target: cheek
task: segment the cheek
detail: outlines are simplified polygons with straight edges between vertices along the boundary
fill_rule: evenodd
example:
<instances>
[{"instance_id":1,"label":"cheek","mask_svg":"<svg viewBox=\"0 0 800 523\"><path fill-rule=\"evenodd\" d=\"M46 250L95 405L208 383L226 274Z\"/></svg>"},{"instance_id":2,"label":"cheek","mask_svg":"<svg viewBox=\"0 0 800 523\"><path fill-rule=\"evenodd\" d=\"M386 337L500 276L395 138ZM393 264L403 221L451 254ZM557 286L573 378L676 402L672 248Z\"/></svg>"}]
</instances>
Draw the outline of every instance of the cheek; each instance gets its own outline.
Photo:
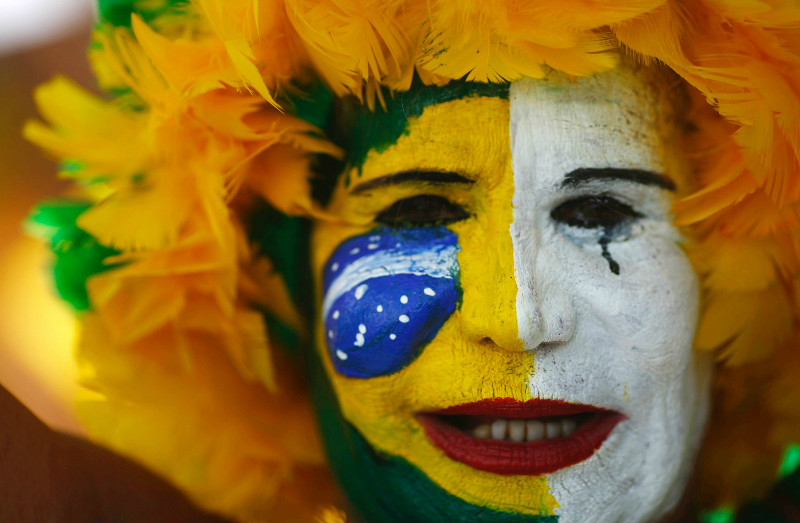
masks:
<instances>
[{"instance_id":1,"label":"cheek","mask_svg":"<svg viewBox=\"0 0 800 523\"><path fill-rule=\"evenodd\" d=\"M591 310L588 323L594 327L597 339L596 346L599 353L619 379L629 383L634 401L639 393L647 397L664 393L656 391L662 387L672 388L679 383L683 383L692 361L692 345L698 314L698 289L697 278L685 255L678 246L670 242L655 239L648 241L634 241L612 247L612 254L620 261L621 271L620 276L600 276L582 291Z\"/></svg>"},{"instance_id":2,"label":"cheek","mask_svg":"<svg viewBox=\"0 0 800 523\"><path fill-rule=\"evenodd\" d=\"M624 309L620 328L625 334L638 341L641 351L651 352L645 357L656 365L665 366L665 372L680 368L688 361L698 315L698 284L696 275L686 256L676 244L653 240L646 247L638 246L641 258L629 264L630 279L622 288L621 304ZM678 360L682 360L683 364L677 368Z\"/></svg>"},{"instance_id":3,"label":"cheek","mask_svg":"<svg viewBox=\"0 0 800 523\"><path fill-rule=\"evenodd\" d=\"M393 374L411 363L436 335L449 316L455 311L460 295L458 284L457 237L443 226L414 229L376 229L367 234L350 238L337 247L326 263L323 275L323 299L322 316L329 356L337 373L348 377L369 378Z\"/></svg>"},{"instance_id":4,"label":"cheek","mask_svg":"<svg viewBox=\"0 0 800 523\"><path fill-rule=\"evenodd\" d=\"M537 371L531 378L531 390L544 394L564 394L572 400L597 404L629 414L635 412L648 413L670 401L692 388L693 339L698 315L698 283L693 268L671 234L659 234L655 237L634 239L610 245L610 253L620 266L620 275L612 273L597 246L579 247L556 235L543 238L544 249L538 264L546 269L536 273L548 283L543 299L550 312L561 302L574 306L575 330L570 342L559 350L538 351L535 359Z\"/></svg>"}]
</instances>

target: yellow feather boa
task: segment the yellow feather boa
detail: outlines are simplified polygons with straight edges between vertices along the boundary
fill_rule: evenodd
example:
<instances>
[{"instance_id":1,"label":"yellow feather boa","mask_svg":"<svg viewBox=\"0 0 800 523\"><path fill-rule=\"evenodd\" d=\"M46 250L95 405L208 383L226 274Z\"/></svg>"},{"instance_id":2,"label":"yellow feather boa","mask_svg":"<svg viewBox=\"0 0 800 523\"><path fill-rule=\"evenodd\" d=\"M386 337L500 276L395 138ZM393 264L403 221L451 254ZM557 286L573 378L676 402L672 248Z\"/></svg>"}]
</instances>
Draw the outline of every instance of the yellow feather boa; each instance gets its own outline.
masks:
<instances>
[{"instance_id":1,"label":"yellow feather boa","mask_svg":"<svg viewBox=\"0 0 800 523\"><path fill-rule=\"evenodd\" d=\"M280 96L320 77L337 96L352 94L371 107L382 102L380 86L408 90L414 72L426 83L442 85L457 77L487 83L543 76L549 67L574 75L588 75L614 68L621 54L666 64L694 88L694 133L686 146L696 174L696 191L674 205L678 220L695 240L687 249L703 281L703 312L695 348L719 354L711 432L701 466L700 499L703 505L738 504L762 493L771 483L784 445L800 439L800 353L797 323L800 295L800 6L781 0L249 0L196 0L147 23L135 14L128 29L99 23L90 55L102 87L126 93L110 101L90 95L64 78L40 87L36 97L47 124L28 123L26 136L59 158L78 161L82 169L67 173L96 204L79 217L79 226L121 254L112 261L127 264L89 279L91 310L81 316L77 353L85 386L94 393L83 400L80 412L92 435L168 476L204 508L244 520L308 519L336 500L302 385L292 377L298 372L270 348L264 320L254 307L263 306L289 326L304 329L285 286L266 261L253 255L241 225L248 198L258 194L286 215L325 216L308 195L309 153L341 154L311 124L278 110ZM326 519L342 519L335 510Z\"/></svg>"}]
</instances>

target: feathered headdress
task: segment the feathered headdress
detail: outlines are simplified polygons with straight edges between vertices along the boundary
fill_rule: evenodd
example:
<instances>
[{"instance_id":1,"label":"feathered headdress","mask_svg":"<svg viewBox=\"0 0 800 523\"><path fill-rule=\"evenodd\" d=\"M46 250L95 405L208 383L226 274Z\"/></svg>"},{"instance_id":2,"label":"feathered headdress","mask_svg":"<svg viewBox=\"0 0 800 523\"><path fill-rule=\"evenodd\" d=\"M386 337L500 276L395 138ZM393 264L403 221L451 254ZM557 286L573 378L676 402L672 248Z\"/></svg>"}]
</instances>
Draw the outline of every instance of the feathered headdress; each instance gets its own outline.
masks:
<instances>
[{"instance_id":1,"label":"feathered headdress","mask_svg":"<svg viewBox=\"0 0 800 523\"><path fill-rule=\"evenodd\" d=\"M300 520L335 499L303 386L291 358L273 348L288 332L303 333L306 326L295 304L297 272L285 255L297 240L280 222L288 216L325 217L308 190L312 157L342 153L324 137L317 107L326 97L350 94L375 111L388 93L407 90L415 76L425 84L444 85L453 79L497 83L544 75L550 67L578 77L613 69L621 57L667 65L687 83L693 99L693 135L687 146L697 190L675 204L676 220L696 240L686 247L703 282L703 310L695 347L719 356L711 430L700 468L703 505L738 504L761 494L774 481L774 471L787 442L800 440L800 332L800 6L784 0L267 0L100 0L100 15L89 54L101 86L110 96L98 97L61 78L42 86L35 95L47 124L28 123L26 136L63 161L62 175L75 181L81 201L41 207L34 220L51 231L58 290L77 308L80 327L77 354L87 394L79 412L92 435L167 476L205 508L242 519ZM248 226L260 200L270 205L259 240Z\"/></svg>"}]
</instances>

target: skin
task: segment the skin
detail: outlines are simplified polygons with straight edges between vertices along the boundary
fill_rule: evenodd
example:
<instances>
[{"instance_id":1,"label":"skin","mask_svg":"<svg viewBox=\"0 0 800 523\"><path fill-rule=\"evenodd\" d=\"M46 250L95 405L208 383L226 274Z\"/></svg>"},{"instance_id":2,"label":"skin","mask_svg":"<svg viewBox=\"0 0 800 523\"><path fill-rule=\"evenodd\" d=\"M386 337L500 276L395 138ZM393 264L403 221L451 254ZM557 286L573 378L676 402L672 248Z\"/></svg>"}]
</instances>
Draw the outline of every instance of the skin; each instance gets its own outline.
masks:
<instances>
[{"instance_id":1,"label":"skin","mask_svg":"<svg viewBox=\"0 0 800 523\"><path fill-rule=\"evenodd\" d=\"M318 223L313 237L312 260L322 304L325 289L319 276L339 245L385 224L398 229L409 224L386 222L386 209L424 194L438 196L466 211L466 216L445 225L457 237L460 304L407 366L380 375L356 377L337 371L324 339L332 324L319 328L320 356L345 420L378 452L409 463L446 494L495 511L536 517L557 515L563 521L655 521L674 510L686 486L707 415L711 362L691 350L698 312L697 277L679 245L680 235L671 222L669 205L675 189L683 186L682 168L674 152L669 129L664 129L662 103L645 74L624 69L573 82L557 75L511 85L509 97L466 96L430 106L408 120L406 130L391 146L371 151L362 165L343 176L328 209L343 221ZM477 470L448 458L425 435L415 414L487 398L548 398L617 410L626 416L595 454L581 463L544 475L500 475ZM623 216L602 227L594 223L575 224L574 213L556 217L559 206L590 197L620 210ZM399 183L383 183L396 173L457 173L470 183L399 178ZM595 212L596 201L575 206L579 212ZM442 226L433 219L414 226Z\"/></svg>"}]
</instances>

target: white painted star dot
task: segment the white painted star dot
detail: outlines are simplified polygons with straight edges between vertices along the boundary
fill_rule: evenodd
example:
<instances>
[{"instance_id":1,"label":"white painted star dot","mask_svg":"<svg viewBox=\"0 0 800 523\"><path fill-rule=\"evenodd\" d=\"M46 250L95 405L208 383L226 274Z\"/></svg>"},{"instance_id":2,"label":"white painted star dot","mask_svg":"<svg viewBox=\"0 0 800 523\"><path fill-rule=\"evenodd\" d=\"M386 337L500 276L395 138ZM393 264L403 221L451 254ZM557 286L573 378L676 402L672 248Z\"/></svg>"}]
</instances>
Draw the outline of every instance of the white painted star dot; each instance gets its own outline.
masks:
<instances>
[{"instance_id":1,"label":"white painted star dot","mask_svg":"<svg viewBox=\"0 0 800 523\"><path fill-rule=\"evenodd\" d=\"M379 244L375 243L371 243L367 245L367 249L370 250L374 250L378 248L379 246Z\"/></svg>"},{"instance_id":2,"label":"white painted star dot","mask_svg":"<svg viewBox=\"0 0 800 523\"><path fill-rule=\"evenodd\" d=\"M338 350L337 348L336 353L337 357L342 360L346 360L348 357L348 355L344 352L342 350Z\"/></svg>"},{"instance_id":3,"label":"white painted star dot","mask_svg":"<svg viewBox=\"0 0 800 523\"><path fill-rule=\"evenodd\" d=\"M359 332L359 333L364 334L366 333L366 326L363 324L359 324L358 328Z\"/></svg>"},{"instance_id":4,"label":"white painted star dot","mask_svg":"<svg viewBox=\"0 0 800 523\"><path fill-rule=\"evenodd\" d=\"M436 294L434 290L428 287L427 287L423 290L424 294L425 294L429 296L435 296Z\"/></svg>"},{"instance_id":5,"label":"white painted star dot","mask_svg":"<svg viewBox=\"0 0 800 523\"><path fill-rule=\"evenodd\" d=\"M378 312L383 312L383 310L384 310L382 305L377 305L376 310Z\"/></svg>"},{"instance_id":6,"label":"white painted star dot","mask_svg":"<svg viewBox=\"0 0 800 523\"><path fill-rule=\"evenodd\" d=\"M400 298L400 302L403 304L407 304L408 302L408 298L406 295L402 295Z\"/></svg>"},{"instance_id":7,"label":"white painted star dot","mask_svg":"<svg viewBox=\"0 0 800 523\"><path fill-rule=\"evenodd\" d=\"M337 320L339 318L340 314L341 313L337 310L334 310L332 314L332 318L333 320Z\"/></svg>"},{"instance_id":8,"label":"white painted star dot","mask_svg":"<svg viewBox=\"0 0 800 523\"><path fill-rule=\"evenodd\" d=\"M400 315L399 318L398 318L401 323L407 323L411 320L410 319L407 315L403 314L404 315Z\"/></svg>"},{"instance_id":9,"label":"white painted star dot","mask_svg":"<svg viewBox=\"0 0 800 523\"><path fill-rule=\"evenodd\" d=\"M354 346L358 347L362 347L364 345L365 341L364 335L361 333L357 333L356 336L356 341L354 342Z\"/></svg>"},{"instance_id":10,"label":"white painted star dot","mask_svg":"<svg viewBox=\"0 0 800 523\"><path fill-rule=\"evenodd\" d=\"M329 330L328 332L328 336L331 340L334 336L334 332L331 330Z\"/></svg>"},{"instance_id":11,"label":"white painted star dot","mask_svg":"<svg viewBox=\"0 0 800 523\"><path fill-rule=\"evenodd\" d=\"M359 300L363 297L366 292L368 288L368 284L362 284L357 287L354 293L355 299Z\"/></svg>"},{"instance_id":12,"label":"white painted star dot","mask_svg":"<svg viewBox=\"0 0 800 523\"><path fill-rule=\"evenodd\" d=\"M389 336L390 340L395 340L396 338L396 334L392 333Z\"/></svg>"},{"instance_id":13,"label":"white painted star dot","mask_svg":"<svg viewBox=\"0 0 800 523\"><path fill-rule=\"evenodd\" d=\"M331 267L331 270L334 272L338 270L339 266L340 265L336 262L334 262Z\"/></svg>"},{"instance_id":14,"label":"white painted star dot","mask_svg":"<svg viewBox=\"0 0 800 523\"><path fill-rule=\"evenodd\" d=\"M351 255L355 255L359 253L360 252L360 248L356 247L357 248L353 248L350 252Z\"/></svg>"}]
</instances>

